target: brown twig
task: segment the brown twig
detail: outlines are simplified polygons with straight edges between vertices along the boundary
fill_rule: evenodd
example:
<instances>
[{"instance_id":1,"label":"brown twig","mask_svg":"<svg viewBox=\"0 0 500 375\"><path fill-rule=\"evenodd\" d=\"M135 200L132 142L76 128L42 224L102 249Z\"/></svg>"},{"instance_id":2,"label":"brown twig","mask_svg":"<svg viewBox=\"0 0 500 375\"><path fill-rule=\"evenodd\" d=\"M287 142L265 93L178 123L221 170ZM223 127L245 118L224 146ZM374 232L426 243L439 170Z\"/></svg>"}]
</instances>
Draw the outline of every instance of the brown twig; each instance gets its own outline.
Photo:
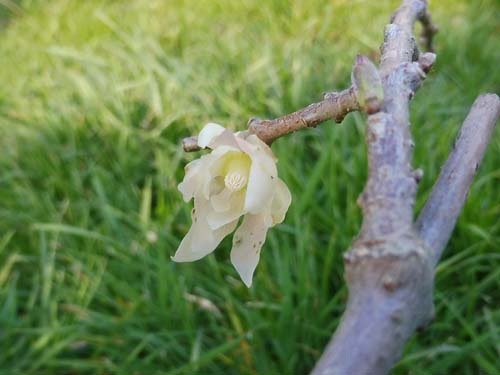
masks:
<instances>
[{"instance_id":1,"label":"brown twig","mask_svg":"<svg viewBox=\"0 0 500 375\"><path fill-rule=\"evenodd\" d=\"M474 103L461 129L453 149L444 165L428 199L417 220L417 227L422 238L432 250L432 258L435 265L437 263L450 237L458 217L465 202L471 184L482 159L500 114L500 98L494 94L480 95Z\"/></svg>"},{"instance_id":2,"label":"brown twig","mask_svg":"<svg viewBox=\"0 0 500 375\"><path fill-rule=\"evenodd\" d=\"M201 149L198 145L198 140L196 136L190 136L192 137L187 137L182 140L182 142L183 150L186 152L191 152L198 151Z\"/></svg>"},{"instance_id":3,"label":"brown twig","mask_svg":"<svg viewBox=\"0 0 500 375\"><path fill-rule=\"evenodd\" d=\"M338 123L341 122L348 113L359 109L354 87L352 87L338 93L334 92L324 93L322 101L310 105L304 108L290 114L271 120L266 120L254 118L250 119L248 123L248 130L256 135L267 144L271 144L274 140L280 137L304 128L316 127L320 123L332 119ZM201 150L198 146L196 137L183 138L183 150L188 152Z\"/></svg>"},{"instance_id":4,"label":"brown twig","mask_svg":"<svg viewBox=\"0 0 500 375\"><path fill-rule=\"evenodd\" d=\"M352 87L339 93L333 92L324 94L323 100L312 104L300 110L276 119L272 120L251 119L248 124L249 130L265 142L269 144L279 137L296 131L305 128L315 127L322 122L332 119L339 124L348 113L358 109L359 107L356 97L354 88Z\"/></svg>"}]
</instances>

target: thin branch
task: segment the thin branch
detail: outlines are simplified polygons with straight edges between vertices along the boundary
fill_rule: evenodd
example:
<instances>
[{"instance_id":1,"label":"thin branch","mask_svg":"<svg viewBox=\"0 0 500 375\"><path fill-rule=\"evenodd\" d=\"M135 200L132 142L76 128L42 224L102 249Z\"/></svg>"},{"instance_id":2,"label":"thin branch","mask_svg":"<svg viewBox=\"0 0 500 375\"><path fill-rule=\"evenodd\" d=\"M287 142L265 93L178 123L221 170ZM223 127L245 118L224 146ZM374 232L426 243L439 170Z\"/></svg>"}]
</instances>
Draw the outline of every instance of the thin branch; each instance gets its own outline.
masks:
<instances>
[{"instance_id":1,"label":"thin branch","mask_svg":"<svg viewBox=\"0 0 500 375\"><path fill-rule=\"evenodd\" d=\"M296 131L305 128L314 127L323 122L332 119L339 124L348 113L357 110L359 107L356 97L354 88L352 87L339 93L334 92L325 94L323 100L317 103L314 103L300 110L276 119L272 120L251 119L249 122L249 130L265 142L269 144L279 137Z\"/></svg>"},{"instance_id":2,"label":"thin branch","mask_svg":"<svg viewBox=\"0 0 500 375\"><path fill-rule=\"evenodd\" d=\"M322 101L311 104L304 108L290 114L271 120L266 120L254 118L250 119L248 123L248 129L269 145L277 138L304 128L314 127L323 122L332 119L338 123L340 123L348 113L359 109L359 105L356 97L354 86L341 92L331 92L324 94ZM183 138L183 150L188 152L201 150L198 146L196 137Z\"/></svg>"},{"instance_id":3,"label":"thin branch","mask_svg":"<svg viewBox=\"0 0 500 375\"><path fill-rule=\"evenodd\" d=\"M417 227L423 240L428 244L432 251L432 259L436 265L450 237L458 217L465 202L471 184L482 159L500 114L500 98L494 94L485 94L477 98L464 122L453 149L444 165L428 199L417 220Z\"/></svg>"},{"instance_id":4,"label":"thin branch","mask_svg":"<svg viewBox=\"0 0 500 375\"><path fill-rule=\"evenodd\" d=\"M182 142L183 150L186 152L192 152L201 150L201 149L198 145L198 140L196 136L190 136L192 137L187 137L182 140Z\"/></svg>"},{"instance_id":5,"label":"thin branch","mask_svg":"<svg viewBox=\"0 0 500 375\"><path fill-rule=\"evenodd\" d=\"M430 13L427 9L419 19L422 25L421 40L422 43L429 52L434 52L433 43L433 39L435 35L439 30L438 26L432 22L432 18Z\"/></svg>"},{"instance_id":6,"label":"thin branch","mask_svg":"<svg viewBox=\"0 0 500 375\"><path fill-rule=\"evenodd\" d=\"M384 36L384 42L381 48L382 54L380 63L381 76L384 77L393 72L402 64L414 61L418 58L417 45L413 33L413 29L415 22L423 17L427 8L427 1L423 0L403 0L401 6L395 11L391 17L391 23L385 27Z\"/></svg>"}]
</instances>

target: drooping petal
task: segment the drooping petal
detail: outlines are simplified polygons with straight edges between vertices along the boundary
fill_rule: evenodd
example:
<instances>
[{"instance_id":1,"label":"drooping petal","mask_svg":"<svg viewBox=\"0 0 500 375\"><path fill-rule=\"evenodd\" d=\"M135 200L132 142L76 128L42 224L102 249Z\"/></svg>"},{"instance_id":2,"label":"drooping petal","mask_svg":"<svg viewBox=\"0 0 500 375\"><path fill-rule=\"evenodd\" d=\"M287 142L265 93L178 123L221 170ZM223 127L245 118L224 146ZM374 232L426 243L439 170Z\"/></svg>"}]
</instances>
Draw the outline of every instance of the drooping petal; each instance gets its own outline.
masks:
<instances>
[{"instance_id":1,"label":"drooping petal","mask_svg":"<svg viewBox=\"0 0 500 375\"><path fill-rule=\"evenodd\" d=\"M213 139L217 137L226 130L225 128L218 124L214 123L207 123L202 129L199 134L198 137L198 146L202 148L205 148L209 146Z\"/></svg>"},{"instance_id":2,"label":"drooping petal","mask_svg":"<svg viewBox=\"0 0 500 375\"><path fill-rule=\"evenodd\" d=\"M172 260L178 262L185 262L194 261L200 259L214 251L224 237L233 231L237 227L238 220L229 223L216 230L212 230L208 225L204 213L208 206L208 201L195 199L195 208L192 213L192 226L181 242Z\"/></svg>"},{"instance_id":3,"label":"drooping petal","mask_svg":"<svg viewBox=\"0 0 500 375\"><path fill-rule=\"evenodd\" d=\"M281 223L284 219L287 211L291 203L292 198L289 190L285 183L279 178L277 180L275 192L271 206L271 212L273 225Z\"/></svg>"},{"instance_id":4,"label":"drooping petal","mask_svg":"<svg viewBox=\"0 0 500 375\"><path fill-rule=\"evenodd\" d=\"M233 238L233 245L230 256L233 265L247 287L251 287L253 275L260 258L260 252L266 236L269 225L269 219L265 217L270 215L266 213L255 215L249 214L245 215L244 219L241 225L236 231Z\"/></svg>"}]
</instances>

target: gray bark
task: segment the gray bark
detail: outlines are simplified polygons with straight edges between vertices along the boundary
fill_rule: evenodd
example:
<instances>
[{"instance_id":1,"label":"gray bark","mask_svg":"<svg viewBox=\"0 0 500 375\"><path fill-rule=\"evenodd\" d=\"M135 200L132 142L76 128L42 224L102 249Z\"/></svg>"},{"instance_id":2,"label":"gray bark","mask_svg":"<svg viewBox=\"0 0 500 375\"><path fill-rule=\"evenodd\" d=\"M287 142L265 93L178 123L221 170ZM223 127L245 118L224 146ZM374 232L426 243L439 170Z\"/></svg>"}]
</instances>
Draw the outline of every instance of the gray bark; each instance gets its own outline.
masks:
<instances>
[{"instance_id":1,"label":"gray bark","mask_svg":"<svg viewBox=\"0 0 500 375\"><path fill-rule=\"evenodd\" d=\"M363 213L363 223L360 233L345 257L345 275L349 290L349 299L341 323L312 372L316 375L375 375L388 373L400 357L405 344L418 328L424 327L432 320L434 313L432 298L435 266L450 236L500 113L500 101L496 95L483 95L478 98L464 124L457 142L416 224L413 219L416 188L422 172L411 168L412 146L409 118L409 102L434 61L435 55L430 53L422 54L418 51L412 31L414 22L420 20L424 27L423 33L427 47L431 48L432 35L437 29L431 22L426 2L421 0L405 0L392 16L390 24L386 26L380 66L384 99L380 111L369 115L366 141L368 149L369 171L367 184L359 200Z\"/></svg>"}]
</instances>

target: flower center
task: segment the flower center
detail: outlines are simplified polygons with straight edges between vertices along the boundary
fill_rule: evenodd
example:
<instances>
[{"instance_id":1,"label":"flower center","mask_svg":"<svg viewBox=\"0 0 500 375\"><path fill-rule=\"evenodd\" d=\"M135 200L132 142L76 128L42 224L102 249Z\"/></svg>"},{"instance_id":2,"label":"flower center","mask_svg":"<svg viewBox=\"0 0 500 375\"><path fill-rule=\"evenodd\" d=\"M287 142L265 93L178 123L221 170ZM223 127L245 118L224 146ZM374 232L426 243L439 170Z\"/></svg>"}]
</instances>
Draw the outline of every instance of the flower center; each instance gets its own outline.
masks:
<instances>
[{"instance_id":1,"label":"flower center","mask_svg":"<svg viewBox=\"0 0 500 375\"><path fill-rule=\"evenodd\" d=\"M243 175L237 172L231 172L225 176L224 181L226 188L232 192L235 192L240 190L246 186L247 182L247 178Z\"/></svg>"},{"instance_id":2,"label":"flower center","mask_svg":"<svg viewBox=\"0 0 500 375\"><path fill-rule=\"evenodd\" d=\"M230 193L239 191L245 188L248 182L249 173L251 164L251 158L246 154L239 151L232 152L228 152L225 157L224 163L220 171L220 177L224 176L224 186Z\"/></svg>"}]
</instances>

